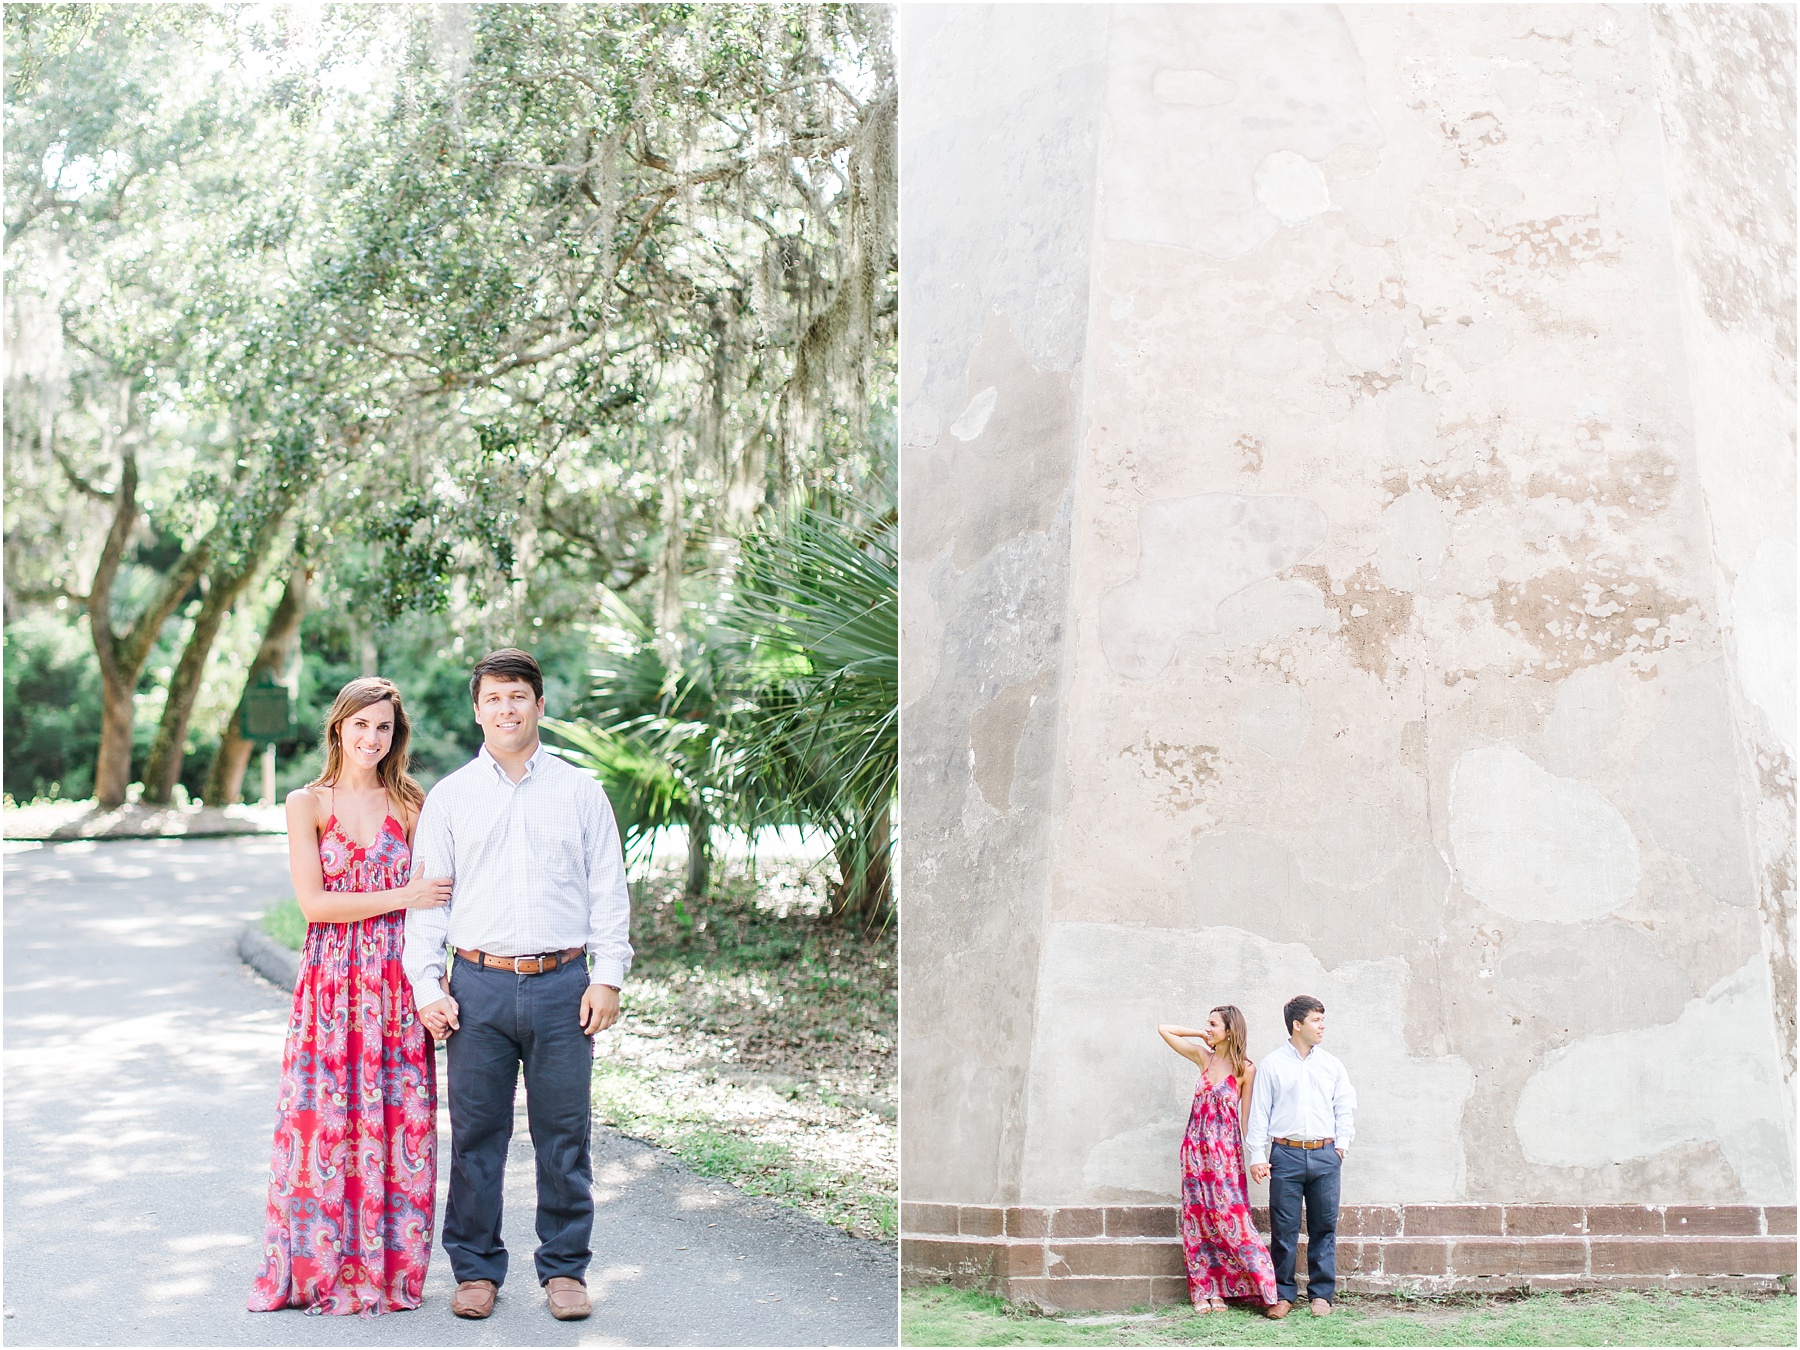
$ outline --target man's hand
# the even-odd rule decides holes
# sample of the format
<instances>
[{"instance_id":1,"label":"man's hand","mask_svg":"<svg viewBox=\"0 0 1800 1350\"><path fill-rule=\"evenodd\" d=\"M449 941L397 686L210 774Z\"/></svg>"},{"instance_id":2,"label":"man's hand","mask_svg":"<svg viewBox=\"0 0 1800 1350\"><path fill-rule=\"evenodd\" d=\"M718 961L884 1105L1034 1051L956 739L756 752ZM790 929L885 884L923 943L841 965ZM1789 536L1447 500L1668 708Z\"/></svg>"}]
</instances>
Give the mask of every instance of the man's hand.
<instances>
[{"instance_id":1,"label":"man's hand","mask_svg":"<svg viewBox=\"0 0 1800 1350\"><path fill-rule=\"evenodd\" d=\"M1339 1147L1335 1149L1341 1161L1342 1160L1347 1157L1347 1149Z\"/></svg>"},{"instance_id":2,"label":"man's hand","mask_svg":"<svg viewBox=\"0 0 1800 1350\"><path fill-rule=\"evenodd\" d=\"M1267 1181L1270 1174L1270 1165L1266 1163L1255 1163L1249 1169L1252 1180L1259 1184Z\"/></svg>"},{"instance_id":3,"label":"man's hand","mask_svg":"<svg viewBox=\"0 0 1800 1350\"><path fill-rule=\"evenodd\" d=\"M443 1042L459 1027L457 1002L446 991L440 998L418 1009L421 1020L436 1041Z\"/></svg>"},{"instance_id":4,"label":"man's hand","mask_svg":"<svg viewBox=\"0 0 1800 1350\"><path fill-rule=\"evenodd\" d=\"M615 987L593 982L587 988L582 999L580 1013L580 1022L583 1033L591 1036L610 1027L617 1021L620 1011L620 991Z\"/></svg>"}]
</instances>

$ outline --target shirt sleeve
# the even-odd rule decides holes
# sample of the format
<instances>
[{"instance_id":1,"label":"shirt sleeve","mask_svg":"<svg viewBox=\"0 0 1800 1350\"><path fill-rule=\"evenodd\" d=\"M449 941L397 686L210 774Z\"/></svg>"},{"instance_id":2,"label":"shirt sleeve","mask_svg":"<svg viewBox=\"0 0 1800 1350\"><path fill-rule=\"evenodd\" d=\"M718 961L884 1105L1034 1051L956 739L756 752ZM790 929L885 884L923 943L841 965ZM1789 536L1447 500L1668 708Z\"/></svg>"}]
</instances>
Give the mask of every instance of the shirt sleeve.
<instances>
[{"instance_id":1,"label":"shirt sleeve","mask_svg":"<svg viewBox=\"0 0 1800 1350\"><path fill-rule=\"evenodd\" d=\"M1340 1060L1336 1065L1332 1103L1334 1120L1334 1146L1348 1151L1354 1138L1354 1115L1356 1104L1356 1096L1345 1069Z\"/></svg>"},{"instance_id":2,"label":"shirt sleeve","mask_svg":"<svg viewBox=\"0 0 1800 1350\"><path fill-rule=\"evenodd\" d=\"M1269 1122L1272 1107L1271 1070L1266 1056L1263 1064L1258 1066L1252 1089L1248 1120L1245 1125L1244 1138L1250 1166L1268 1162Z\"/></svg>"},{"instance_id":3,"label":"shirt sleeve","mask_svg":"<svg viewBox=\"0 0 1800 1350\"><path fill-rule=\"evenodd\" d=\"M588 825L589 934L587 943L590 983L622 988L634 955L629 939L630 904L620 837L613 811L603 789L595 782Z\"/></svg>"},{"instance_id":4,"label":"shirt sleeve","mask_svg":"<svg viewBox=\"0 0 1800 1350\"><path fill-rule=\"evenodd\" d=\"M402 966L414 990L415 1003L422 1007L441 998L440 981L446 970L446 949L450 910L454 904L454 888L450 903L438 909L406 911ZM412 875L426 878L455 877L454 858L448 808L438 788L434 788L425 801L415 830Z\"/></svg>"}]
</instances>

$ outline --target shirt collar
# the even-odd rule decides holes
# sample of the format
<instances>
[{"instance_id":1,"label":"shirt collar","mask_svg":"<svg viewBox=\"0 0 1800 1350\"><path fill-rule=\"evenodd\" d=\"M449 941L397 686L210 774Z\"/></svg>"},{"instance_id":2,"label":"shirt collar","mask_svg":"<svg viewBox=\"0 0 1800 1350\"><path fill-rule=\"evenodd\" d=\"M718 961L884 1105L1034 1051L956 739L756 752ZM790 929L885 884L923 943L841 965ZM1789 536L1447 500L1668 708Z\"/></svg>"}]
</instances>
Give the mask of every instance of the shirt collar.
<instances>
[{"instance_id":1,"label":"shirt collar","mask_svg":"<svg viewBox=\"0 0 1800 1350\"><path fill-rule=\"evenodd\" d=\"M526 767L517 784L513 784L504 769L492 755L484 743L478 750L477 760L487 763L492 773L510 784L516 786L523 783L536 773L547 756L547 751L540 738L536 752L526 762Z\"/></svg>"}]
</instances>

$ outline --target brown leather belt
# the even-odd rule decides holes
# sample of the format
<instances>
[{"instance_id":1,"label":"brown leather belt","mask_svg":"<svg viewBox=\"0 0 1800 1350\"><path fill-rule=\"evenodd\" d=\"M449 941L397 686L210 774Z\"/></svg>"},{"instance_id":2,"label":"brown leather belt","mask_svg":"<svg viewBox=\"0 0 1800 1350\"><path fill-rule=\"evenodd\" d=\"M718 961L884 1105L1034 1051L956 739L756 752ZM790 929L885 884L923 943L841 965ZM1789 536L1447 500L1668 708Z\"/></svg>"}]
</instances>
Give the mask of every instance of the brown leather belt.
<instances>
[{"instance_id":1,"label":"brown leather belt","mask_svg":"<svg viewBox=\"0 0 1800 1350\"><path fill-rule=\"evenodd\" d=\"M1272 1139L1272 1143L1305 1150L1317 1150L1331 1145L1334 1141L1330 1138L1315 1141L1290 1139L1277 1137Z\"/></svg>"},{"instance_id":2,"label":"brown leather belt","mask_svg":"<svg viewBox=\"0 0 1800 1350\"><path fill-rule=\"evenodd\" d=\"M499 956L476 950L455 948L457 958L479 967L497 968L521 975L535 975L550 972L585 954L585 948L578 947L541 955L510 957Z\"/></svg>"}]
</instances>

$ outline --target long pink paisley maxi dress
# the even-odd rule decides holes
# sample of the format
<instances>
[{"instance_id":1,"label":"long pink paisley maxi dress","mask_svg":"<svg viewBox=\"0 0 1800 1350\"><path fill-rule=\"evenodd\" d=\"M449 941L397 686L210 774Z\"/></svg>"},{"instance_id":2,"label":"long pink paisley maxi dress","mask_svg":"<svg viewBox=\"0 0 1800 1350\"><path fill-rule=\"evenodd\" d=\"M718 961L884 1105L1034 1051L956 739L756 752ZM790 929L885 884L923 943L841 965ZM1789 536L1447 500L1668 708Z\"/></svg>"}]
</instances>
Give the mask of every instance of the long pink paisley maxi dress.
<instances>
[{"instance_id":1,"label":"long pink paisley maxi dress","mask_svg":"<svg viewBox=\"0 0 1800 1350\"><path fill-rule=\"evenodd\" d=\"M1275 1275L1268 1249L1255 1230L1249 1203L1238 1110L1239 1090L1234 1074L1210 1087L1202 1073L1180 1150L1183 1195L1179 1218L1191 1301L1196 1305L1212 1297L1254 1299L1266 1304L1277 1301Z\"/></svg>"},{"instance_id":2,"label":"long pink paisley maxi dress","mask_svg":"<svg viewBox=\"0 0 1800 1350\"><path fill-rule=\"evenodd\" d=\"M433 1051L401 964L405 911L399 910L349 923L314 923L308 927L285 1045L268 1196L264 1260L249 1297L250 1311L301 1308L310 1314L375 1314L419 1307L432 1242L435 1193L436 1089ZM410 876L411 858L402 827L389 815L367 849L351 840L332 816L320 840L321 867L327 892L369 892L401 888Z\"/></svg>"}]
</instances>

